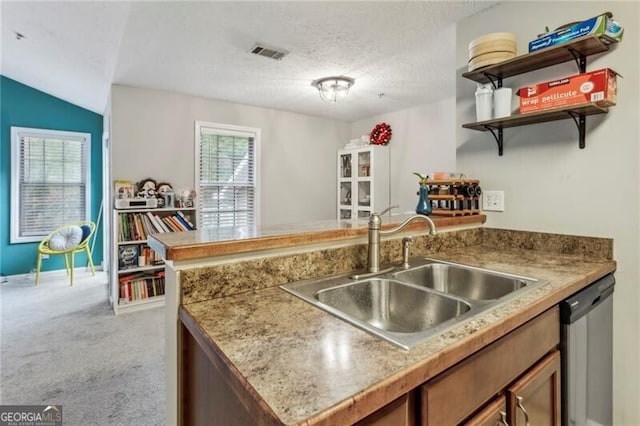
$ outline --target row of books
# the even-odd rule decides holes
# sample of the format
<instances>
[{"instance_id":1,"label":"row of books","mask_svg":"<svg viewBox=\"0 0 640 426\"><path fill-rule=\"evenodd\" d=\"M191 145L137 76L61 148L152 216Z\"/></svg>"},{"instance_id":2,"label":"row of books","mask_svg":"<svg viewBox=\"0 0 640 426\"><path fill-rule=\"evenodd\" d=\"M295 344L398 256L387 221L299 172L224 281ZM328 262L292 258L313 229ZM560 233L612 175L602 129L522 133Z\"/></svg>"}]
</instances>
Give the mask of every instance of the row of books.
<instances>
[{"instance_id":1,"label":"row of books","mask_svg":"<svg viewBox=\"0 0 640 426\"><path fill-rule=\"evenodd\" d=\"M148 236L153 233L178 232L194 230L195 226L180 210L173 213L162 217L151 212L120 213L118 217L119 241L146 240Z\"/></svg>"},{"instance_id":2,"label":"row of books","mask_svg":"<svg viewBox=\"0 0 640 426\"><path fill-rule=\"evenodd\" d=\"M159 265L163 263L162 259L158 254L145 244L128 244L118 246L118 260L119 270L129 269L144 266Z\"/></svg>"},{"instance_id":3,"label":"row of books","mask_svg":"<svg viewBox=\"0 0 640 426\"><path fill-rule=\"evenodd\" d=\"M119 277L120 299L120 304L143 300L154 297L165 295L165 275L164 271L160 271L154 274L132 274Z\"/></svg>"}]
</instances>

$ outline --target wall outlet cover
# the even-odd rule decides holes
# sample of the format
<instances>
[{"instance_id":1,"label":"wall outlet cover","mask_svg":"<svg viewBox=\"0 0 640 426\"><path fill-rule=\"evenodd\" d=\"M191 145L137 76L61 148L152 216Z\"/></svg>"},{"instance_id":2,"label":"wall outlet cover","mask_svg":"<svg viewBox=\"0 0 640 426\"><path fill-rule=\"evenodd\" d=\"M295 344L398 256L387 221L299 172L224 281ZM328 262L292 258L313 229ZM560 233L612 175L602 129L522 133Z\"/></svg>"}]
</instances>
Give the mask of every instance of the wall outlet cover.
<instances>
[{"instance_id":1,"label":"wall outlet cover","mask_svg":"<svg viewBox=\"0 0 640 426\"><path fill-rule=\"evenodd\" d=\"M488 211L495 211L504 212L504 191L490 190L484 190L482 196L482 200L483 210Z\"/></svg>"}]
</instances>

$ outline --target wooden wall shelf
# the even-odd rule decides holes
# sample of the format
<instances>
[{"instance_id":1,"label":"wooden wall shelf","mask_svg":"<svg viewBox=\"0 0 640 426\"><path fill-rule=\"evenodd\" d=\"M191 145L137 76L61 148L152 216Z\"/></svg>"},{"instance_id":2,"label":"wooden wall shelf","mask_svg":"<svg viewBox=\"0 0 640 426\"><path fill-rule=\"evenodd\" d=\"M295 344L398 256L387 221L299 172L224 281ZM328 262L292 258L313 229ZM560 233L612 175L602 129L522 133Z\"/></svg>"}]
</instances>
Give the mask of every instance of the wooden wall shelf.
<instances>
[{"instance_id":1,"label":"wooden wall shelf","mask_svg":"<svg viewBox=\"0 0 640 426\"><path fill-rule=\"evenodd\" d=\"M579 61L580 57L584 58L591 55L608 51L613 45L618 44L595 36L587 36L559 45L531 53L521 55L509 60L468 72L462 74L463 77L481 84L492 82L495 80L511 77L521 74L574 60ZM584 69L579 72L585 72Z\"/></svg>"},{"instance_id":2,"label":"wooden wall shelf","mask_svg":"<svg viewBox=\"0 0 640 426\"><path fill-rule=\"evenodd\" d=\"M578 66L580 74L586 72L587 56L608 51L617 44L603 37L595 36L587 36L562 44L531 53L518 56L512 59L461 74L463 77L481 84L491 82L494 88L502 87L503 79L521 74L574 60ZM573 106L532 113L523 114L473 123L463 124L463 128L481 131L490 131L497 143L499 156L503 156L503 129L505 128L573 118L578 130L579 149L585 148L586 130L586 116L607 113L608 107L599 106L596 102L586 105L577 107Z\"/></svg>"}]
</instances>

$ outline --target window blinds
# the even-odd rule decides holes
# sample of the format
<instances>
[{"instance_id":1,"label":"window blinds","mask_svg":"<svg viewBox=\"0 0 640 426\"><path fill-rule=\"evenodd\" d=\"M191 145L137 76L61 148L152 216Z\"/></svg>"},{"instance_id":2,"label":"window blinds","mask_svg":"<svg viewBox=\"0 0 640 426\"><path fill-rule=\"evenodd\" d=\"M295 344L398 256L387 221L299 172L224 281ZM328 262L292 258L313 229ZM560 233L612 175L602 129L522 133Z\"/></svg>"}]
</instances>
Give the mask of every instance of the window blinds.
<instances>
[{"instance_id":1,"label":"window blinds","mask_svg":"<svg viewBox=\"0 0 640 426\"><path fill-rule=\"evenodd\" d=\"M255 164L255 140L253 136L242 132L228 132L213 128L200 127L200 161L199 182L200 228L240 226L250 226L255 224L256 191Z\"/></svg>"},{"instance_id":2,"label":"window blinds","mask_svg":"<svg viewBox=\"0 0 640 426\"><path fill-rule=\"evenodd\" d=\"M45 236L57 227L70 222L84 220L87 212L87 140L83 137L65 137L22 134L19 135L18 158L18 170L19 188L18 192L19 212L19 237Z\"/></svg>"}]
</instances>

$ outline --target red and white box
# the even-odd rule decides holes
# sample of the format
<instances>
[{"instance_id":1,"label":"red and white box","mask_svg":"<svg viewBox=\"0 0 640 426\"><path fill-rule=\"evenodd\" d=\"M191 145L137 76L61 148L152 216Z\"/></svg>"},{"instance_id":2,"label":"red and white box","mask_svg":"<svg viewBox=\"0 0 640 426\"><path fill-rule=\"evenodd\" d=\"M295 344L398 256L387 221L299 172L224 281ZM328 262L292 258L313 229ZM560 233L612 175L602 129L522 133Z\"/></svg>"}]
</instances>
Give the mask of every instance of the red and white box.
<instances>
[{"instance_id":1,"label":"red and white box","mask_svg":"<svg viewBox=\"0 0 640 426\"><path fill-rule=\"evenodd\" d=\"M605 68L534 85L521 88L517 91L519 98L519 106L521 114L534 112L575 105L594 103L600 106L611 106L616 105L617 83L617 73L609 68Z\"/></svg>"}]
</instances>

